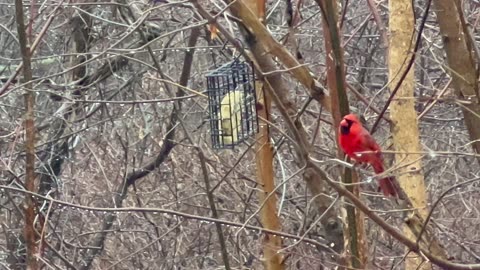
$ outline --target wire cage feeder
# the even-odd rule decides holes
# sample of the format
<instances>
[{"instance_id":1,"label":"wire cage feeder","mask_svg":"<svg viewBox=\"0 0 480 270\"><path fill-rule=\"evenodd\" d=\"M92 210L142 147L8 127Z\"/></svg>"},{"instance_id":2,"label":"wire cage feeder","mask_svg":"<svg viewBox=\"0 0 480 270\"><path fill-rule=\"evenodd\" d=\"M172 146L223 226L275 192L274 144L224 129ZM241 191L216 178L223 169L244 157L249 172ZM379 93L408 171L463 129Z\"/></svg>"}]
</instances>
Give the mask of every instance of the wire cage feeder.
<instances>
[{"instance_id":1,"label":"wire cage feeder","mask_svg":"<svg viewBox=\"0 0 480 270\"><path fill-rule=\"evenodd\" d=\"M219 149L232 148L248 139L251 136L258 132L258 120L256 106L256 102L255 79L253 67L248 63L236 59L214 70L209 72L206 77L207 81L207 90L211 139L213 149Z\"/></svg>"}]
</instances>

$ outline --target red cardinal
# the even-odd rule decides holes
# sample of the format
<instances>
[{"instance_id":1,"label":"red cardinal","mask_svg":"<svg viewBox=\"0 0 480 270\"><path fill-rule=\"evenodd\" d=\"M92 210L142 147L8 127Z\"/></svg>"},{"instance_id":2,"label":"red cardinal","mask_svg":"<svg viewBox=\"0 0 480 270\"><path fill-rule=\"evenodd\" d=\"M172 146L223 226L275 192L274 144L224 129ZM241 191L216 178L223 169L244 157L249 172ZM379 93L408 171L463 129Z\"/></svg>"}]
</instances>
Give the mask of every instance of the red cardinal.
<instances>
[{"instance_id":1,"label":"red cardinal","mask_svg":"<svg viewBox=\"0 0 480 270\"><path fill-rule=\"evenodd\" d=\"M339 143L343 151L352 159L360 163L367 163L372 165L375 173L379 174L385 171L381 154L381 149L369 132L364 128L355 114L347 114L340 123L339 130ZM387 177L379 180L380 188L385 196L391 196L398 197L397 189L394 183L394 179L391 177ZM369 153L361 153L363 152L371 152Z\"/></svg>"}]
</instances>

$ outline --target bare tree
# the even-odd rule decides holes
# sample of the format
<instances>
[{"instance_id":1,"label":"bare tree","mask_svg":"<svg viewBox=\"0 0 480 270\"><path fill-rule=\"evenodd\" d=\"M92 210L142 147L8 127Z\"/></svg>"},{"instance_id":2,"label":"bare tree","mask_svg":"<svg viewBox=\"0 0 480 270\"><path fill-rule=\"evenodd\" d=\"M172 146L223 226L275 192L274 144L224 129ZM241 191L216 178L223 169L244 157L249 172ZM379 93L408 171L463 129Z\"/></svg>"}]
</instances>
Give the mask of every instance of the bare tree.
<instances>
[{"instance_id":1,"label":"bare tree","mask_svg":"<svg viewBox=\"0 0 480 270\"><path fill-rule=\"evenodd\" d=\"M411 254L418 254L415 267L454 269L480 269L478 198L480 172L475 131L478 82L478 5L473 1L433 1L435 10L428 10L429 1L326 1L300 0L276 1L239 0L235 1L209 0L171 1L159 0L128 2L8 1L0 4L0 197L0 269L331 269L356 267L366 269L411 269ZM206 75L236 59L252 65L256 77L260 133L231 149L213 149ZM383 150L388 175L395 176L408 196L400 204L378 192L372 169L343 159L335 135L341 116L350 111L362 116ZM343 181L344 173L352 170L355 182ZM405 3L402 17L396 14Z\"/></svg>"}]
</instances>

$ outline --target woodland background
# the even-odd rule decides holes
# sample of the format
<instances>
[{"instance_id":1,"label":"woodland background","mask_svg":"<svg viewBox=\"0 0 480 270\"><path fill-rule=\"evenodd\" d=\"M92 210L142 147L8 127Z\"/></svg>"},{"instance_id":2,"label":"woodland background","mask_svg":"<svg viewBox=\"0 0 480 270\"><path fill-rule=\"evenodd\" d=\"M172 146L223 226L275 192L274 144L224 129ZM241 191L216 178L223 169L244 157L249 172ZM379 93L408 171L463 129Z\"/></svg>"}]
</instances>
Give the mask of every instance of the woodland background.
<instances>
[{"instance_id":1,"label":"woodland background","mask_svg":"<svg viewBox=\"0 0 480 270\"><path fill-rule=\"evenodd\" d=\"M102 1L6 1L0 3L0 81L0 269L423 269L480 269L480 110L478 84L480 29L480 4L477 0L389 1L280 0ZM232 150L213 150L210 143L205 78L207 73L240 55L256 65L261 133ZM378 193L370 168L359 168L352 174L337 146L335 131L342 116L352 110L363 116L383 150L389 174L396 176L408 199L398 203Z\"/></svg>"}]
</instances>

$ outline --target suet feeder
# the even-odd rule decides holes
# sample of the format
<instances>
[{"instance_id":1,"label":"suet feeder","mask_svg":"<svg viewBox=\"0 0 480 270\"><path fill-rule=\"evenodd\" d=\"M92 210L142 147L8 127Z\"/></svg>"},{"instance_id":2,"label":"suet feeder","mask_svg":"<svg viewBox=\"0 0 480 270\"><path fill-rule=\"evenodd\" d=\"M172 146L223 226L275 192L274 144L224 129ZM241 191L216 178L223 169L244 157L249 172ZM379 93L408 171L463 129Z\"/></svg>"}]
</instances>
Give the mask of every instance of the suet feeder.
<instances>
[{"instance_id":1,"label":"suet feeder","mask_svg":"<svg viewBox=\"0 0 480 270\"><path fill-rule=\"evenodd\" d=\"M232 148L248 139L251 136L258 132L258 120L256 108L256 102L255 79L253 68L249 63L236 59L208 73L206 77L207 81L207 90L211 139L213 148L218 149Z\"/></svg>"}]
</instances>

